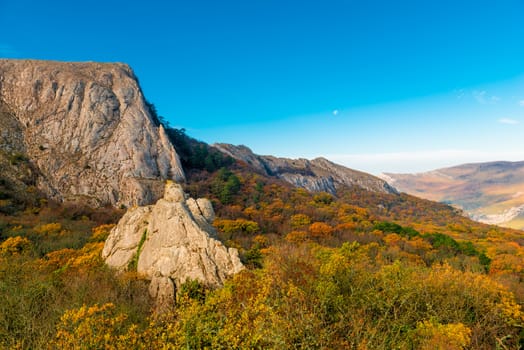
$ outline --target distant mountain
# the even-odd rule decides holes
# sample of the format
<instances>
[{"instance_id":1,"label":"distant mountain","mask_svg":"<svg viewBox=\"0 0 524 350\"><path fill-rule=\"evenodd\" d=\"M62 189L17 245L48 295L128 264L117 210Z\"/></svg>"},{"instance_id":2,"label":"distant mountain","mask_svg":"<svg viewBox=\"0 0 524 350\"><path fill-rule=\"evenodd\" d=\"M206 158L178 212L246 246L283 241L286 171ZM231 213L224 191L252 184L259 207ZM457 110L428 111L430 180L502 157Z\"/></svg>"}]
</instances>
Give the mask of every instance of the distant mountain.
<instances>
[{"instance_id":1,"label":"distant mountain","mask_svg":"<svg viewBox=\"0 0 524 350\"><path fill-rule=\"evenodd\" d=\"M214 144L213 147L230 156L251 166L259 172L267 176L272 176L286 181L297 187L301 187L313 192L319 192L324 191L335 195L339 188L356 186L369 191L381 193L396 193L396 190L389 185L386 181L372 175L362 172L350 169L332 162L324 158L317 158L312 160L302 159L297 159L279 158L272 156L263 156L254 154L247 146L236 146L229 144Z\"/></svg>"},{"instance_id":2,"label":"distant mountain","mask_svg":"<svg viewBox=\"0 0 524 350\"><path fill-rule=\"evenodd\" d=\"M165 179L184 181L184 174L177 154L160 122L144 98L136 77L128 65L117 63L107 64L90 62L80 63L28 60L12 60L0 59L0 162L4 176L9 183L4 190L16 193L24 192L24 186L32 186L41 190L47 197L60 201L81 201L94 206L148 204L161 197ZM19 181L21 164L27 164L27 181Z\"/></svg>"},{"instance_id":3,"label":"distant mountain","mask_svg":"<svg viewBox=\"0 0 524 350\"><path fill-rule=\"evenodd\" d=\"M514 162L499 161L484 163L468 164L416 174L397 174L387 173L381 177L400 191L427 199L443 202L460 207L473 219L485 223L520 229L524 229L524 162Z\"/></svg>"}]
</instances>

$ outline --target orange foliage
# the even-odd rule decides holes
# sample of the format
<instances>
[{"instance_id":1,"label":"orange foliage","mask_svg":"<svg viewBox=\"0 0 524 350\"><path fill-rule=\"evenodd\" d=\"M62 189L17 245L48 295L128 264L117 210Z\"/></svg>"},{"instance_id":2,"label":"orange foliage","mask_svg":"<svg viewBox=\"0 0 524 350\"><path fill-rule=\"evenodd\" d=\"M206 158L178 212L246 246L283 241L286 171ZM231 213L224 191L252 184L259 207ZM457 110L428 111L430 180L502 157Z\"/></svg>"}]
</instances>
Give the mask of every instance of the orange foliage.
<instances>
[{"instance_id":1,"label":"orange foliage","mask_svg":"<svg viewBox=\"0 0 524 350\"><path fill-rule=\"evenodd\" d=\"M115 224L105 224L93 228L92 230L91 241L100 242L104 242L107 238L110 232L115 226Z\"/></svg>"},{"instance_id":2,"label":"orange foliage","mask_svg":"<svg viewBox=\"0 0 524 350\"><path fill-rule=\"evenodd\" d=\"M58 269L66 265L70 259L76 255L78 251L68 248L50 252L42 259L40 259L39 265L43 267L49 267L53 269Z\"/></svg>"},{"instance_id":3,"label":"orange foliage","mask_svg":"<svg viewBox=\"0 0 524 350\"><path fill-rule=\"evenodd\" d=\"M333 235L334 230L332 226L323 222L314 222L309 226L309 230L312 236L312 237L319 238L327 238Z\"/></svg>"},{"instance_id":4,"label":"orange foliage","mask_svg":"<svg viewBox=\"0 0 524 350\"><path fill-rule=\"evenodd\" d=\"M285 238L288 242L299 243L304 242L308 240L308 233L304 231L291 231L291 232L287 234Z\"/></svg>"}]
</instances>

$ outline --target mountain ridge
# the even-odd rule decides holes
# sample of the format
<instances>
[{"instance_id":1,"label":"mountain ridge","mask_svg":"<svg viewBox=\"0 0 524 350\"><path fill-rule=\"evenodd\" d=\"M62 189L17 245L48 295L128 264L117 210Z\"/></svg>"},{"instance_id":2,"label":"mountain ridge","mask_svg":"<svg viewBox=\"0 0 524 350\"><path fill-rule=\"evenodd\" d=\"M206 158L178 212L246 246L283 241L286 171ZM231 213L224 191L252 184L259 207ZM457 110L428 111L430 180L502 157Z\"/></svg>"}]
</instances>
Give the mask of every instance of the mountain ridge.
<instances>
[{"instance_id":1,"label":"mountain ridge","mask_svg":"<svg viewBox=\"0 0 524 350\"><path fill-rule=\"evenodd\" d=\"M524 212L524 161L511 162L507 161L493 161L478 163L469 163L416 174L401 174L387 173L383 174L383 178L393 180L389 183L399 190L413 195L428 199L452 204L461 208L473 219L484 223L500 225L520 229L524 228L523 216Z\"/></svg>"},{"instance_id":2,"label":"mountain ridge","mask_svg":"<svg viewBox=\"0 0 524 350\"><path fill-rule=\"evenodd\" d=\"M265 175L279 178L297 187L301 187L313 192L327 192L335 195L338 189L344 186L350 187L355 186L374 192L389 193L396 193L396 190L389 185L386 181L374 176L360 171L354 170L332 162L327 159L322 157L318 157L312 160L302 158L296 159L283 158L279 157L258 155L254 153L245 145L236 146L231 144L215 143L213 147L230 156L251 166L258 171Z\"/></svg>"}]
</instances>

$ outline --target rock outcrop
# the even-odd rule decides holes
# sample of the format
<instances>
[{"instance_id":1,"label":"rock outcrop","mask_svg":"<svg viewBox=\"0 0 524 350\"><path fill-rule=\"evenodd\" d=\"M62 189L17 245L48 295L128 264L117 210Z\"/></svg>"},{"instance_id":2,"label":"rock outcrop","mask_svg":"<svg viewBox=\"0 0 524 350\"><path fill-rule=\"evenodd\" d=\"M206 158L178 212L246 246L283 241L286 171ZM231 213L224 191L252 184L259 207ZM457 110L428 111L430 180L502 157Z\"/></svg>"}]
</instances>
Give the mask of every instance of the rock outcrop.
<instances>
[{"instance_id":1,"label":"rock outcrop","mask_svg":"<svg viewBox=\"0 0 524 350\"><path fill-rule=\"evenodd\" d=\"M0 59L0 109L1 125L9 128L1 131L0 142L14 145L18 152L23 152L39 173L36 186L51 198L61 201L73 201L80 200L88 204L98 206L107 204L118 205L150 204L162 196L164 179L183 180L184 176L180 161L163 128L154 117L147 106L136 78L130 68L126 64L77 63L25 60L10 60Z\"/></svg>"},{"instance_id":2,"label":"rock outcrop","mask_svg":"<svg viewBox=\"0 0 524 350\"><path fill-rule=\"evenodd\" d=\"M228 144L214 144L213 146L222 152L253 167L257 171L267 176L274 176L284 180L292 184L297 187L301 187L313 192L319 192L324 191L335 195L339 188L356 186L373 192L386 193L397 193L395 189L389 185L386 181L369 174L351 169L334 163L324 158L317 158L312 160L302 159L297 159L279 158L271 156L262 156L254 154L247 146L236 146Z\"/></svg>"},{"instance_id":3,"label":"rock outcrop","mask_svg":"<svg viewBox=\"0 0 524 350\"><path fill-rule=\"evenodd\" d=\"M197 280L211 287L221 286L226 278L242 270L243 266L239 259L237 249L227 248L215 238L215 232L211 224L214 218L214 211L209 200L187 198L180 185L170 182L166 185L164 197L151 206L130 208L111 232L105 244L102 255L108 265L122 271L135 268L138 273L151 280L150 293L160 304L168 304L173 302L176 289L188 279Z\"/></svg>"}]
</instances>

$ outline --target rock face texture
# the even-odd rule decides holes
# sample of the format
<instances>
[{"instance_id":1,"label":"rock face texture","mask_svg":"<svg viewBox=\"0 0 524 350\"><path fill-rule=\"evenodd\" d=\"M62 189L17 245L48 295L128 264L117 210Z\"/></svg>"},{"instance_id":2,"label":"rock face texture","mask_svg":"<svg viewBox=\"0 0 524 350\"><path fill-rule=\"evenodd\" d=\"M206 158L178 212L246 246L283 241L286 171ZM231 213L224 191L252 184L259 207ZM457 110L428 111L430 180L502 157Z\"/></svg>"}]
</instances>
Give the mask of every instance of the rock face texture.
<instances>
[{"instance_id":1,"label":"rock face texture","mask_svg":"<svg viewBox=\"0 0 524 350\"><path fill-rule=\"evenodd\" d=\"M0 213L9 213L16 209L21 209L25 205L35 205L42 194L38 193L34 190L38 176L38 170L23 156L25 153L25 148L22 135L23 127L17 119L0 105Z\"/></svg>"},{"instance_id":2,"label":"rock face texture","mask_svg":"<svg viewBox=\"0 0 524 350\"><path fill-rule=\"evenodd\" d=\"M214 212L209 200L187 198L179 184L167 183L164 196L153 205L129 209L109 235L104 247L102 255L108 265L119 270L126 270L136 268L137 272L144 275L151 280L150 293L161 304L173 303L176 289L188 279L198 280L209 286L216 287L221 286L226 278L240 271L244 268L238 256L237 249L227 248L215 238L215 232L211 224L214 218Z\"/></svg>"},{"instance_id":3,"label":"rock face texture","mask_svg":"<svg viewBox=\"0 0 524 350\"><path fill-rule=\"evenodd\" d=\"M183 180L184 174L177 154L168 139L163 127L157 124L147 106L135 76L126 64L77 63L25 60L4 60L0 61L0 124L8 128L0 131L0 142L13 144L17 152L23 152L39 172L37 187L53 199L64 201L80 200L91 205L120 204L128 205L152 203L162 195L164 179ZM0 150L10 151L0 145Z\"/></svg>"},{"instance_id":4,"label":"rock face texture","mask_svg":"<svg viewBox=\"0 0 524 350\"><path fill-rule=\"evenodd\" d=\"M317 158L312 160L279 158L271 156L262 156L254 154L250 149L245 146L236 146L228 144L214 144L213 147L234 158L250 165L262 174L269 176L274 176L284 180L298 187L304 188L312 192L318 192L322 191L335 194L339 188L355 186L374 192L389 193L397 193L393 187L389 186L387 182L381 179L369 174L347 168L343 166L336 164L324 158Z\"/></svg>"}]
</instances>

